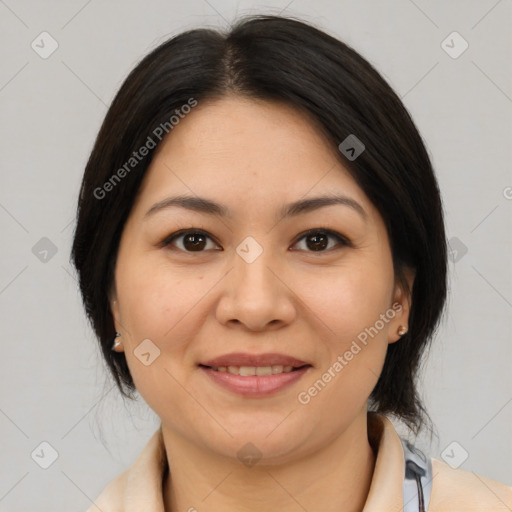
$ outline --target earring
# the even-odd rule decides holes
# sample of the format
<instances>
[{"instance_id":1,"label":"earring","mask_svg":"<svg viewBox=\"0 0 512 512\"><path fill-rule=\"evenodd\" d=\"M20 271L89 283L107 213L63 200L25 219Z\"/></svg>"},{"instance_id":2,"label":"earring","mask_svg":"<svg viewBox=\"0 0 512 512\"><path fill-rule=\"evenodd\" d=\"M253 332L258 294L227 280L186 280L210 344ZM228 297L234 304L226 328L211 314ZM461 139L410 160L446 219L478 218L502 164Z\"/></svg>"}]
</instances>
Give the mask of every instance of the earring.
<instances>
[{"instance_id":1,"label":"earring","mask_svg":"<svg viewBox=\"0 0 512 512\"><path fill-rule=\"evenodd\" d=\"M121 337L121 334L117 332L116 333L114 339L114 343L112 347L112 350L116 351L115 350L122 345L120 341L117 338Z\"/></svg>"},{"instance_id":2,"label":"earring","mask_svg":"<svg viewBox=\"0 0 512 512\"><path fill-rule=\"evenodd\" d=\"M398 335L401 336L402 336L408 332L408 331L407 327L401 326L400 326L397 332Z\"/></svg>"}]
</instances>

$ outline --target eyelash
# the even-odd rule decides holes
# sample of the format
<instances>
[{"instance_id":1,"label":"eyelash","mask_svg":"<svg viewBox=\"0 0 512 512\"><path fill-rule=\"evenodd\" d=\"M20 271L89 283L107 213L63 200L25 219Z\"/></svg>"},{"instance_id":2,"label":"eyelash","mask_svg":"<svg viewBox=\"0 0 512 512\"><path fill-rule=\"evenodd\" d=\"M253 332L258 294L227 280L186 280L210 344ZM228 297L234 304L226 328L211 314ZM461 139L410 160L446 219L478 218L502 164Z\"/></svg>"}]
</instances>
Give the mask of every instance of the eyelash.
<instances>
[{"instance_id":1,"label":"eyelash","mask_svg":"<svg viewBox=\"0 0 512 512\"><path fill-rule=\"evenodd\" d=\"M332 230L324 228L314 228L301 233L294 243L294 245L308 236L314 234L323 234L335 238L338 242L338 246L353 246L349 239L338 233ZM198 234L203 235L213 241L218 245L212 237L207 232L197 228L190 228L188 229L180 230L166 237L159 245L162 247L168 247L177 239L189 234ZM199 251L189 251L180 249L176 247L170 250L178 250L190 254L207 252L205 250ZM315 254L319 254L329 252L333 250L333 248L315 251L305 251Z\"/></svg>"}]
</instances>

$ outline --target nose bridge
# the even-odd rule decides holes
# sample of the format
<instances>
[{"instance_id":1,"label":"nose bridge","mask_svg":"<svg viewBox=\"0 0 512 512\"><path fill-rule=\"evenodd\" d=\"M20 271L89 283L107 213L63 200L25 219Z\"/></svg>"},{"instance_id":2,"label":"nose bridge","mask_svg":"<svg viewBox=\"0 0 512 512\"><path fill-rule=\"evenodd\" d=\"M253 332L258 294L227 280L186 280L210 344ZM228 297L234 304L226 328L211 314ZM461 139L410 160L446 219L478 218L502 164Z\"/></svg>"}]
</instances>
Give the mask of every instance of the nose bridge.
<instances>
[{"instance_id":1,"label":"nose bridge","mask_svg":"<svg viewBox=\"0 0 512 512\"><path fill-rule=\"evenodd\" d=\"M217 312L224 322L237 321L252 330L259 330L267 327L271 324L277 327L276 321L280 321L279 324L292 322L294 314L294 308L286 294L287 288L276 275L276 259L270 248L266 248L253 237L249 236L238 245L234 257L234 267L230 273L228 289L226 289L221 305Z\"/></svg>"},{"instance_id":2,"label":"nose bridge","mask_svg":"<svg viewBox=\"0 0 512 512\"><path fill-rule=\"evenodd\" d=\"M237 290L240 286L249 288L253 287L253 294L258 294L271 288L271 281L277 279L268 267L272 268L272 264L276 262L269 246L264 246L265 242L260 243L253 236L247 236L236 248L237 257L235 259L235 273Z\"/></svg>"}]
</instances>

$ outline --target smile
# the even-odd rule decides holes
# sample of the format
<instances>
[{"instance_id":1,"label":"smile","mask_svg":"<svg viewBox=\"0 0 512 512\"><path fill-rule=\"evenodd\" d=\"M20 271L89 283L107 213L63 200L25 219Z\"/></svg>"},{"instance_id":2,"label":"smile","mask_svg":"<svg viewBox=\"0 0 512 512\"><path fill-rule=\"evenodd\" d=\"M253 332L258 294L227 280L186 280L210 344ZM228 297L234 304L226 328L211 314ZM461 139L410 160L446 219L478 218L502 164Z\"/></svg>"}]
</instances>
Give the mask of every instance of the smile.
<instances>
[{"instance_id":1,"label":"smile","mask_svg":"<svg viewBox=\"0 0 512 512\"><path fill-rule=\"evenodd\" d=\"M277 365L257 367L253 366L230 366L212 367L199 365L200 370L210 378L215 384L240 396L255 398L268 396L282 390L301 379L308 371L312 366L307 364L297 368L290 366Z\"/></svg>"},{"instance_id":2,"label":"smile","mask_svg":"<svg viewBox=\"0 0 512 512\"><path fill-rule=\"evenodd\" d=\"M263 366L259 367L253 366L227 366L211 367L213 370L221 372L228 372L235 375L249 376L254 375L262 376L263 375L270 375L284 373L288 373L297 369L291 366L274 365L272 366Z\"/></svg>"}]
</instances>

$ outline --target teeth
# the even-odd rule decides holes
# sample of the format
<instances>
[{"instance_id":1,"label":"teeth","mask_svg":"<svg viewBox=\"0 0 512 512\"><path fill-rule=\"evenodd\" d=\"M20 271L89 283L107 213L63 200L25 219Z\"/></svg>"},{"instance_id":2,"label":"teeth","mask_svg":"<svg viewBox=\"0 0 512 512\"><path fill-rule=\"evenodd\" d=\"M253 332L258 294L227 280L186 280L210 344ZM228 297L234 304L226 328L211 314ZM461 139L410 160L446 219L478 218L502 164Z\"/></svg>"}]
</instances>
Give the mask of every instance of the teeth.
<instances>
[{"instance_id":1,"label":"teeth","mask_svg":"<svg viewBox=\"0 0 512 512\"><path fill-rule=\"evenodd\" d=\"M240 366L242 367L234 366L228 366L212 367L212 369L221 372L227 372L236 375L245 376L258 375L262 376L283 373L288 373L293 371L293 366L274 365L272 366L258 367Z\"/></svg>"}]
</instances>

